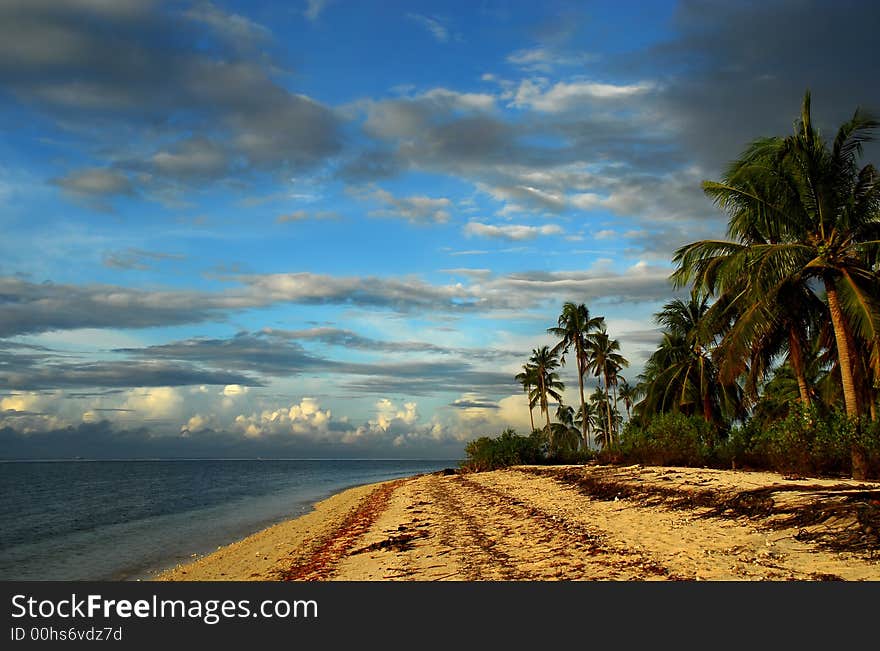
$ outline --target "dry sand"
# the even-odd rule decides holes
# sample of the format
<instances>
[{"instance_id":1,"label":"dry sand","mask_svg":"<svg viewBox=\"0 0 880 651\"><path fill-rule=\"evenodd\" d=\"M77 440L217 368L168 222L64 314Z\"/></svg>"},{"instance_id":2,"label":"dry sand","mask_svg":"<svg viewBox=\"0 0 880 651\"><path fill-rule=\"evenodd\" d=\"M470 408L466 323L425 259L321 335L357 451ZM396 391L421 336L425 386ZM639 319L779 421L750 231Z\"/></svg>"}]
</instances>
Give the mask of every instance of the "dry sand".
<instances>
[{"instance_id":1,"label":"dry sand","mask_svg":"<svg viewBox=\"0 0 880 651\"><path fill-rule=\"evenodd\" d=\"M312 513L272 527L190 563L161 573L158 580L453 580L880 580L880 483L847 480L787 479L775 473L656 467L569 466L565 467L521 467L485 473L453 475L433 474L353 488L319 503Z\"/></svg>"}]
</instances>

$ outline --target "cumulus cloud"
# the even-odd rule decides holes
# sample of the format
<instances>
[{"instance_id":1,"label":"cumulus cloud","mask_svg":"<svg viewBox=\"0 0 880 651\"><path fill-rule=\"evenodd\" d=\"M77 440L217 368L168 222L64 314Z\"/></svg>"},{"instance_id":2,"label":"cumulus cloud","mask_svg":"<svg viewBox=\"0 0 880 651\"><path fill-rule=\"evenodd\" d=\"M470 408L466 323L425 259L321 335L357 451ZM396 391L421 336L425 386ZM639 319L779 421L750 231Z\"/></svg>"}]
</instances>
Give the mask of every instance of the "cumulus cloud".
<instances>
[{"instance_id":1,"label":"cumulus cloud","mask_svg":"<svg viewBox=\"0 0 880 651\"><path fill-rule=\"evenodd\" d=\"M122 409L133 411L138 418L167 420L179 416L184 403L184 399L179 390L173 387L144 387L129 390Z\"/></svg>"},{"instance_id":2,"label":"cumulus cloud","mask_svg":"<svg viewBox=\"0 0 880 651\"><path fill-rule=\"evenodd\" d=\"M329 426L332 416L331 410L322 410L317 400L310 397L303 397L300 402L289 407L273 410L265 410L258 414L240 415L235 418L233 429L240 432L246 437L253 438L275 435L306 435L312 438L324 438L330 434Z\"/></svg>"},{"instance_id":3,"label":"cumulus cloud","mask_svg":"<svg viewBox=\"0 0 880 651\"><path fill-rule=\"evenodd\" d=\"M58 400L61 396L56 392L45 393L41 392L26 392L16 391L0 398L0 428L9 428L27 434L54 429L67 426L69 422L58 412Z\"/></svg>"}]
</instances>

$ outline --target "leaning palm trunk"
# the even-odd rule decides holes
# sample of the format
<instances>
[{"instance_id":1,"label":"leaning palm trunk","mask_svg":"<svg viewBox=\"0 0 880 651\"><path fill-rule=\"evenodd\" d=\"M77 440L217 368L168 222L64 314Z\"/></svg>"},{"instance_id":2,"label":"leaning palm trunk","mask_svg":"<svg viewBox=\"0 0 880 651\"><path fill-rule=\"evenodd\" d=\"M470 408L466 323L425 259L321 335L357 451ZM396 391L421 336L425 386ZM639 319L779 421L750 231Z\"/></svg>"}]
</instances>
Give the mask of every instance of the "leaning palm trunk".
<instances>
[{"instance_id":1,"label":"leaning palm trunk","mask_svg":"<svg viewBox=\"0 0 880 651\"><path fill-rule=\"evenodd\" d=\"M838 354L844 400L847 417L858 418L859 412L851 359L850 350L845 321L837 292L831 281L826 280L825 285L831 319L834 331Z\"/></svg>"},{"instance_id":2,"label":"leaning palm trunk","mask_svg":"<svg viewBox=\"0 0 880 651\"><path fill-rule=\"evenodd\" d=\"M531 401L529 401L529 412L531 428L531 432L534 432L535 428L533 413L533 409L531 403Z\"/></svg>"},{"instance_id":3,"label":"leaning palm trunk","mask_svg":"<svg viewBox=\"0 0 880 651\"><path fill-rule=\"evenodd\" d=\"M842 385L847 416L852 419L858 419L859 411L853 376L849 341L845 323L837 292L831 281L826 279L825 285L829 308L837 346ZM860 444L854 443L851 448L852 477L861 480L866 479L867 471L867 454Z\"/></svg>"}]
</instances>

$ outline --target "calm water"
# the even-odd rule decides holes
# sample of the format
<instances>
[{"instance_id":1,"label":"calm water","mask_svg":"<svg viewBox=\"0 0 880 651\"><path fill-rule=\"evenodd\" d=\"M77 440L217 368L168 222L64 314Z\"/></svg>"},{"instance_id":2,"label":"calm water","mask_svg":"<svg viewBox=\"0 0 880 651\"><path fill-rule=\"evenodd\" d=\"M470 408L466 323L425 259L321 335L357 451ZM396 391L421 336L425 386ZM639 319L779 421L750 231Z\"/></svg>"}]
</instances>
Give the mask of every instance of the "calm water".
<instances>
[{"instance_id":1,"label":"calm water","mask_svg":"<svg viewBox=\"0 0 880 651\"><path fill-rule=\"evenodd\" d=\"M306 513L314 502L350 486L453 467L456 461L334 460L159 460L155 461L90 461L0 462L0 580L118 580L144 578L161 569L233 541L273 523Z\"/></svg>"}]
</instances>

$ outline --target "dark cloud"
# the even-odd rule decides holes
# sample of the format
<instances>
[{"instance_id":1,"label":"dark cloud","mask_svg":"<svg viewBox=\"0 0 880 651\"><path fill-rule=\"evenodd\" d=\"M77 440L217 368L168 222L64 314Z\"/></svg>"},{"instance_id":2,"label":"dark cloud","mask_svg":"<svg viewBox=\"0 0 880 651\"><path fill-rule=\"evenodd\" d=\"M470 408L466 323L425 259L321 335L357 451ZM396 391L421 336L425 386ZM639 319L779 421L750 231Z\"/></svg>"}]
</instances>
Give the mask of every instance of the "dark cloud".
<instances>
[{"instance_id":1,"label":"dark cloud","mask_svg":"<svg viewBox=\"0 0 880 651\"><path fill-rule=\"evenodd\" d=\"M230 371L208 370L191 364L171 363L159 361L114 361L24 364L20 361L13 367L0 367L0 390L30 391L52 389L76 389L92 387L113 387L117 388L201 385L225 385L232 384L260 386L259 380L247 375Z\"/></svg>"},{"instance_id":2,"label":"dark cloud","mask_svg":"<svg viewBox=\"0 0 880 651\"><path fill-rule=\"evenodd\" d=\"M247 371L272 376L287 376L323 370L332 370L334 362L309 354L297 343L286 341L274 341L247 333L241 333L229 339L192 339L147 347L118 349L116 352L151 360L169 360L199 363L217 368ZM227 382L223 384L243 384L239 382Z\"/></svg>"},{"instance_id":3,"label":"dark cloud","mask_svg":"<svg viewBox=\"0 0 880 651\"><path fill-rule=\"evenodd\" d=\"M169 291L163 292L152 292L115 286L97 285L65 285L49 283L36 284L15 278L0 278L0 337L54 330L85 328L136 328L191 323L220 318L232 305L222 297L190 292Z\"/></svg>"},{"instance_id":4,"label":"dark cloud","mask_svg":"<svg viewBox=\"0 0 880 651\"><path fill-rule=\"evenodd\" d=\"M475 359L497 359L498 353L475 354L468 349L444 349L414 342L379 342L342 330L319 333L313 331L304 333L271 331L262 333L241 333L229 339L194 339L136 349L132 348L119 349L115 352L138 358L192 364L212 368L230 369L267 376L280 377L324 373L347 377L365 377L369 379L344 381L343 388L369 394L434 395L445 392L486 392L505 394L513 384L509 374L476 370L471 361ZM362 362L347 362L307 352L294 338L335 344L350 342L355 347L376 352L441 353L449 355L451 359L410 361L384 359ZM249 382L227 382L245 384L254 382L248 378Z\"/></svg>"},{"instance_id":5,"label":"dark cloud","mask_svg":"<svg viewBox=\"0 0 880 651\"><path fill-rule=\"evenodd\" d=\"M327 327L318 327L305 330L287 330L267 329L262 332L271 337L304 341L317 341L325 345L371 351L377 351L397 353L428 353L444 355L458 355L466 358L496 360L504 358L516 357L520 354L516 351L446 347L426 342L410 341L385 341L363 336L349 330Z\"/></svg>"},{"instance_id":6,"label":"dark cloud","mask_svg":"<svg viewBox=\"0 0 880 651\"><path fill-rule=\"evenodd\" d=\"M407 376L396 375L399 370L392 367L385 367L386 371L396 371L387 375L378 375L365 379L345 381L342 388L365 394L416 396L429 396L446 393L479 393L502 397L521 390L510 373L471 370L464 366L447 365L446 367L430 368L423 373L418 373L415 366L403 371L413 371ZM381 367L376 366L373 370L380 371Z\"/></svg>"},{"instance_id":7,"label":"dark cloud","mask_svg":"<svg viewBox=\"0 0 880 651\"><path fill-rule=\"evenodd\" d=\"M75 171L64 177L54 179L53 183L76 195L88 197L95 196L133 195L133 186L127 177L119 172L108 169L88 168Z\"/></svg>"},{"instance_id":8,"label":"dark cloud","mask_svg":"<svg viewBox=\"0 0 880 651\"><path fill-rule=\"evenodd\" d=\"M384 150L367 150L350 156L341 166L337 174L343 181L354 183L361 183L367 181L375 181L393 177L403 172L402 162L392 152Z\"/></svg>"},{"instance_id":9,"label":"dark cloud","mask_svg":"<svg viewBox=\"0 0 880 651\"><path fill-rule=\"evenodd\" d=\"M306 273L243 275L230 278L244 285L221 292L166 290L149 291L113 285L70 285L31 282L14 277L0 277L0 337L57 330L88 328L145 328L222 320L232 313L276 304L335 305L385 309L403 313L487 313L498 310L535 308L559 300L603 299L615 302L636 302L656 300L669 294L668 269L639 265L624 273L603 270L520 273L481 279L479 283L436 285L414 278L343 277Z\"/></svg>"},{"instance_id":10,"label":"dark cloud","mask_svg":"<svg viewBox=\"0 0 880 651\"><path fill-rule=\"evenodd\" d=\"M679 4L673 23L674 38L648 52L644 58L632 63L642 70L666 70L666 85L660 99L664 111L678 122L683 145L715 173L757 136L788 135L798 114L805 89L812 89L814 121L832 138L831 130L850 117L857 106L880 111L880 86L866 82L875 78L877 53L876 26L880 21L880 3L861 1L787 0L727 3L705 0L686 0Z\"/></svg>"},{"instance_id":11,"label":"dark cloud","mask_svg":"<svg viewBox=\"0 0 880 651\"><path fill-rule=\"evenodd\" d=\"M269 30L239 15L230 14L209 3L197 3L183 10L179 5L132 0L109 2L82 0L61 3L40 0L35 2L7 2L0 6L0 87L28 109L35 108L102 147L103 166L72 170L57 181L58 185L78 194L107 196L131 193L137 185L160 195L192 183L260 170L274 173L311 167L341 150L339 122L331 110L304 96L289 91L272 81L270 62L254 46L268 41Z\"/></svg>"},{"instance_id":12,"label":"dark cloud","mask_svg":"<svg viewBox=\"0 0 880 651\"><path fill-rule=\"evenodd\" d=\"M481 409L500 409L499 405L495 403L483 400L477 400L459 399L452 402L449 406L460 409L470 409L474 408Z\"/></svg>"}]
</instances>

